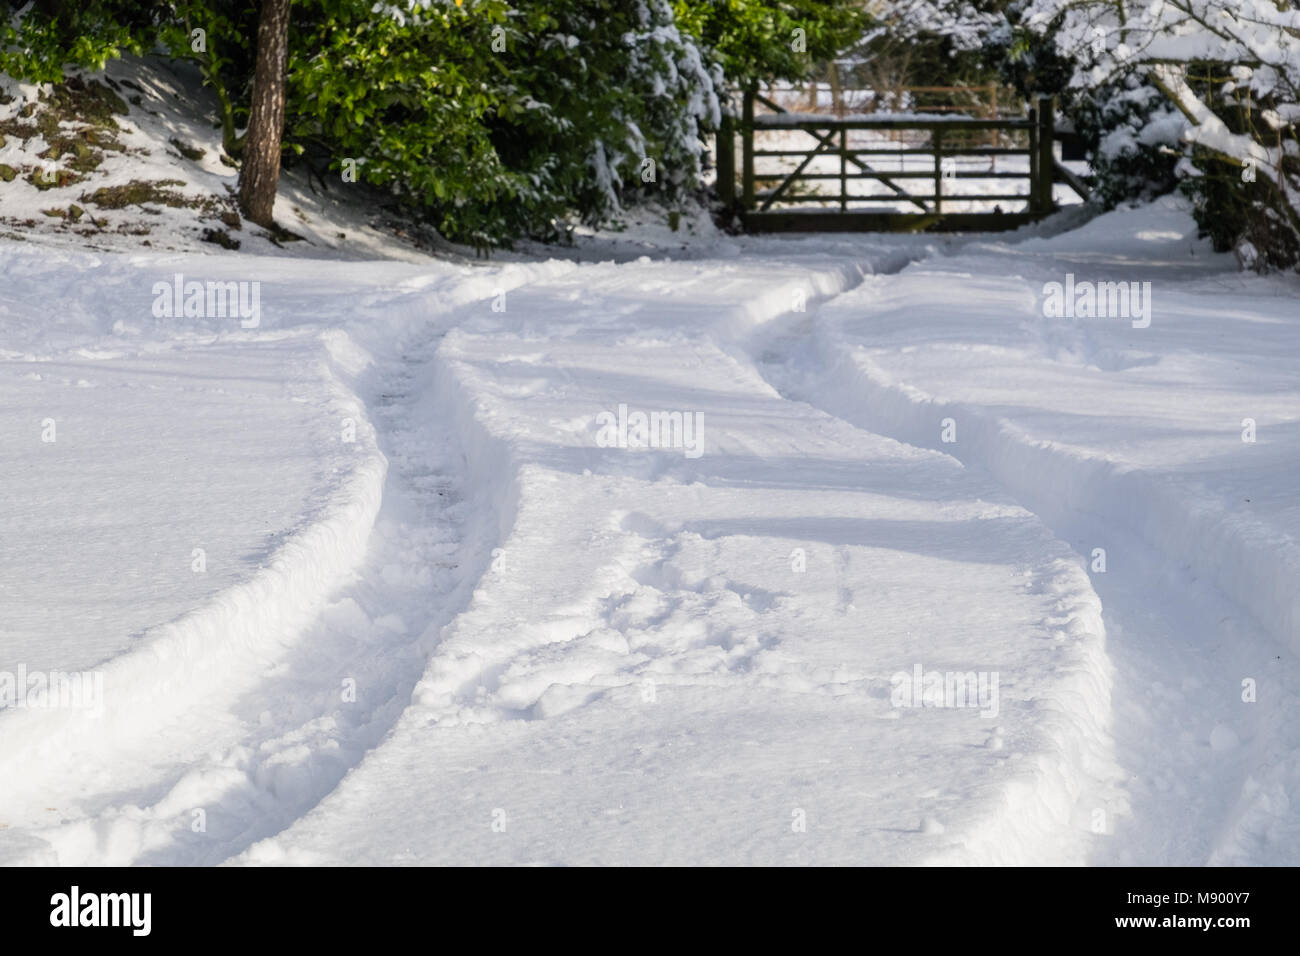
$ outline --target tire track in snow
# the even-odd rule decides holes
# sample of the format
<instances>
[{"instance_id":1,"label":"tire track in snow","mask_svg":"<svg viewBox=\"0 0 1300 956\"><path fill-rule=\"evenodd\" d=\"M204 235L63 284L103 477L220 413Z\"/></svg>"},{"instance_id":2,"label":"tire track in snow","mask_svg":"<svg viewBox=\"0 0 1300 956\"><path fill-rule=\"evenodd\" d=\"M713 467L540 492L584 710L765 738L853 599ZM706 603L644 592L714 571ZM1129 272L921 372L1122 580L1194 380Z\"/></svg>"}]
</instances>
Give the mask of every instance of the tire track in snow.
<instances>
[{"instance_id":1,"label":"tire track in snow","mask_svg":"<svg viewBox=\"0 0 1300 956\"><path fill-rule=\"evenodd\" d=\"M876 368L864 350L838 337L827 319L815 313L778 323L750 338L745 347L766 379L782 394L899 441L943 453L990 474L1017 502L1037 515L1087 563L1094 547L1104 543L1112 557L1108 573L1091 575L1103 605L1109 652L1119 677L1113 698L1119 757L1127 772L1130 807L1103 819L1110 838L1092 855L1094 863L1182 865L1249 861L1253 842L1271 829L1274 842L1296 833L1296 824L1278 820L1269 809L1287 815L1287 771L1300 747L1295 721L1296 701L1287 688L1296 686L1300 671L1291 655L1275 653L1287 640L1296 611L1276 604L1275 578L1288 573L1285 559L1270 565L1258 542L1236 538L1212 516L1191 510L1176 489L1162 487L1156 478L1025 438L979 407L940 401ZM1230 696L1210 689L1222 686L1225 674L1235 683L1243 674L1257 677L1260 703L1248 712L1254 720L1242 728L1240 707L1229 707ZM1206 547L1225 549L1231 567L1260 565L1258 574L1231 574L1235 602L1216 588L1213 571L1200 561ZM939 422L949 417L960 423L963 438L954 444L939 441ZM1258 614L1277 628L1271 637L1252 616Z\"/></svg>"},{"instance_id":2,"label":"tire track in snow","mask_svg":"<svg viewBox=\"0 0 1300 956\"><path fill-rule=\"evenodd\" d=\"M207 701L199 711L177 715L163 736L202 741L205 721L228 727L232 719L242 727L235 744L215 739L213 752L176 762L174 770L142 792L116 792L91 803L87 816L27 834L49 845L50 862L173 865L217 863L259 839L273 834L318 802L383 735L405 707L429 651L425 629L453 615L464 563L476 556L460 553L466 516L455 442L428 407L428 359L434 343L429 341L400 366L373 368L357 386L367 397L378 447L389 464L382 492L360 541L367 552L359 574L344 590L315 601L292 647L268 662L222 715ZM359 435L369 427L359 405L355 408ZM350 345L339 337L335 350Z\"/></svg>"},{"instance_id":3,"label":"tire track in snow","mask_svg":"<svg viewBox=\"0 0 1300 956\"><path fill-rule=\"evenodd\" d=\"M488 560L475 542L490 539L494 529L468 534L459 443L440 415L430 359L444 330L456 317L448 308L491 299L501 287L512 288L557 270L547 265L509 268L463 282L441 301L430 300L417 279L396 294L372 295L363 307L403 311L409 323L395 356L377 361L340 329L322 332L333 384L335 418L354 420L363 491L347 486L341 493L346 507L291 539L264 581L257 579L218 595L214 612L203 608L162 629L181 650L155 644L143 651L173 662L175 674L160 671L152 657L126 663L156 694L133 699L125 717L90 742L71 719L65 728L33 727L32 752L53 753L63 741L64 778L81 774L87 781L72 813L53 826L33 817L5 834L8 855L20 862L103 865L181 865L218 863L286 826L317 803L381 739L407 705L441 625L453 617ZM321 568L320 554L338 555L337 567ZM23 756L7 737L6 759ZM29 789L41 790L41 779L28 776ZM191 618L207 623L186 631ZM212 666L234 654L234 664ZM309 578L295 587L292 575Z\"/></svg>"},{"instance_id":4,"label":"tire track in snow","mask_svg":"<svg viewBox=\"0 0 1300 956\"><path fill-rule=\"evenodd\" d=\"M574 729L611 719L623 735L654 730L635 708L638 682L656 673L676 703L763 690L766 725L801 712L788 701L824 696L885 719L900 718L878 669L915 656L910 626L928 620L931 634L921 650L956 659L1014 659L1025 687L1014 690L1012 747L1003 765L996 740L955 745L952 761L994 788L974 799L945 779L909 777L846 796L834 815L840 826L870 829L872 839L913 859L956 845L968 861L1078 860L1090 839L1076 811L1107 797L1106 708L1088 712L1086 702L1106 698L1098 601L1066 550L1024 509L987 500L988 482L967 482L953 461L909 448L782 397L760 380L750 360L720 353L709 322L739 334L785 313L793 290L824 298L861 280L852 268L789 262L765 284L703 275L707 293L679 287L663 306L646 307L644 293L664 284L653 272L587 277L526 301L522 320L505 319L449 335L440 361L457 387L448 396L476 474L499 485L505 566L530 573L485 575L471 608L450 624L408 711L392 734L329 799L280 837L254 846L239 862L276 863L627 859L625 846L556 845L531 784L527 796L499 782L534 765L532 747L569 749ZM590 449L580 438L587 412L632 394L669 407L702 408L720 445L704 464L677 463L664 474L652 459ZM804 607L767 570L734 571L744 550L773 540L782 566L790 547L803 541L832 572L827 592ZM598 751L592 761L545 770L562 792L539 798L548 807L576 803L566 827L580 828L608 793L611 772ZM874 768L926 755L935 724L908 721L877 727L847 720L854 739L865 730L871 756L827 758ZM681 833L658 817L680 799L647 774L641 781L657 799L632 821L651 859L679 859ZM875 628L866 670L824 667L810 634L858 629ZM480 844L471 805L503 806L535 825L535 845ZM901 620L906 595L887 613L858 616L852 601L897 576L923 581L927 604ZM711 838L719 854L780 852L751 831L732 844L737 819L754 822L742 793L715 813L736 815ZM1000 626L974 632L968 623L1009 597L1026 614L1025 631L1009 649ZM949 603L938 596L933 580L956 569L952 559L975 562ZM910 814L941 805L952 832L909 828ZM619 317L592 342L574 305L579 284L594 325ZM494 761L493 743L531 733L540 739ZM827 851L848 860L863 847L850 841ZM789 647L763 636L780 618ZM611 369L630 361L637 367L637 385ZM1027 786L1035 774L1052 777L1052 787ZM438 832L436 846L404 836ZM546 326L548 316L563 316L563 332ZM929 524L934 541L909 537Z\"/></svg>"},{"instance_id":5,"label":"tire track in snow","mask_svg":"<svg viewBox=\"0 0 1300 956\"><path fill-rule=\"evenodd\" d=\"M145 632L140 645L99 667L107 700L101 717L89 716L82 709L58 708L5 714L0 774L5 780L4 815L14 832L6 834L6 852L33 853L40 862L58 861L37 834L63 828L44 826L39 810L47 803L81 802L92 787L107 783L114 771L113 752L118 745L137 741L168 748L175 744L163 730L181 725L196 699L218 698L234 683L252 678L267 662L279 659L313 615L315 607L360 560L381 495L385 464L363 430L353 465L308 524L291 534L251 577L219 592L208 601L171 622ZM322 369L325 394L320 406L341 417L353 407L349 395ZM126 779L150 766L148 760L132 767Z\"/></svg>"}]
</instances>

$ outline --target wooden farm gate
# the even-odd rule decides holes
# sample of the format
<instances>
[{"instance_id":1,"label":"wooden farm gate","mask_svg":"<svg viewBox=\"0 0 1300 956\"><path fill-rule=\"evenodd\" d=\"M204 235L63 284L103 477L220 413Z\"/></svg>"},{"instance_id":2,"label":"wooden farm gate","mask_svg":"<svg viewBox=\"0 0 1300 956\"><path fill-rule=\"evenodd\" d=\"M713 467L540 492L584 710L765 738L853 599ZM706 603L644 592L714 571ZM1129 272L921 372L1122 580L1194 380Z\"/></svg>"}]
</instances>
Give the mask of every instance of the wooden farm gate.
<instances>
[{"instance_id":1,"label":"wooden farm gate","mask_svg":"<svg viewBox=\"0 0 1300 956\"><path fill-rule=\"evenodd\" d=\"M995 231L1013 229L1053 212L1052 183L1062 180L1087 200L1089 187L1054 159L1054 107L1051 98L1040 98L1027 117L995 117L869 114L842 116L789 112L768 98L752 92L746 95L741 118L725 118L718 139L718 182L720 195L728 198L749 231ZM962 193L958 187L961 180L995 180L999 185L993 193ZM787 142L764 148L773 133L802 133L809 144L792 149ZM961 168L963 157L991 157L990 169ZM1015 168L997 170L997 157L1028 157ZM995 206L990 211L961 211L954 206L973 203ZM879 202L904 207L907 211L880 211ZM755 116L756 102L773 111ZM866 181L884 188L854 189ZM871 136L850 137L856 131L877 131ZM736 162L736 140L740 141L739 171ZM882 168L887 159L899 168ZM1028 187L1008 192L1014 184ZM831 184L831 193L817 188Z\"/></svg>"}]
</instances>

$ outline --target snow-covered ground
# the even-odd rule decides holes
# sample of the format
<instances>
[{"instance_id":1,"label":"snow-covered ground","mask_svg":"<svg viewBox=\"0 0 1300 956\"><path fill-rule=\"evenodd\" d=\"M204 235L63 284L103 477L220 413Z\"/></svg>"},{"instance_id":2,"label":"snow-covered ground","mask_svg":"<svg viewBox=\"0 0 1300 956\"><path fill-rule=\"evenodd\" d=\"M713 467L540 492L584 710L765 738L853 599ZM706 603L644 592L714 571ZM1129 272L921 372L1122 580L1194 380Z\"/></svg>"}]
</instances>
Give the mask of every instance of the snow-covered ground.
<instances>
[{"instance_id":1,"label":"snow-covered ground","mask_svg":"<svg viewBox=\"0 0 1300 956\"><path fill-rule=\"evenodd\" d=\"M1300 829L1300 702L1297 698L1300 379L1295 279L1243 277L1196 239L1186 208L1171 199L1054 235L1041 228L1006 237L702 238L681 257L592 262L524 257L498 264L79 252L56 240L0 245L0 675L87 672L81 697L0 712L0 861L59 863L1295 863ZM1050 318L1045 285L1149 281L1148 318ZM259 316L157 314L177 273L186 281L258 283Z\"/></svg>"}]
</instances>

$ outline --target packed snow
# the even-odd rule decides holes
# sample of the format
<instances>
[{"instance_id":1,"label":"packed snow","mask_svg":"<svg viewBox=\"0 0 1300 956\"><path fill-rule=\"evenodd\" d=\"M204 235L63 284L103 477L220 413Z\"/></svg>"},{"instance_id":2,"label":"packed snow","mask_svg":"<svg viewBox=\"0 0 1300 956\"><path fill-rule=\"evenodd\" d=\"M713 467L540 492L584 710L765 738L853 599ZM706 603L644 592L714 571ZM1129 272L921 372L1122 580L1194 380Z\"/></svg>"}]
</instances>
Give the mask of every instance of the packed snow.
<instances>
[{"instance_id":1,"label":"packed snow","mask_svg":"<svg viewBox=\"0 0 1300 956\"><path fill-rule=\"evenodd\" d=\"M573 257L473 264L80 251L58 244L0 246L0 472L5 512L0 597L0 862L76 864L1295 863L1300 823L1296 470L1300 385L1295 278L1246 277L1201 242L1182 203L1169 201L998 237L730 238L707 234L679 259L586 241ZM208 284L257 290L257 315L209 309Z\"/></svg>"}]
</instances>

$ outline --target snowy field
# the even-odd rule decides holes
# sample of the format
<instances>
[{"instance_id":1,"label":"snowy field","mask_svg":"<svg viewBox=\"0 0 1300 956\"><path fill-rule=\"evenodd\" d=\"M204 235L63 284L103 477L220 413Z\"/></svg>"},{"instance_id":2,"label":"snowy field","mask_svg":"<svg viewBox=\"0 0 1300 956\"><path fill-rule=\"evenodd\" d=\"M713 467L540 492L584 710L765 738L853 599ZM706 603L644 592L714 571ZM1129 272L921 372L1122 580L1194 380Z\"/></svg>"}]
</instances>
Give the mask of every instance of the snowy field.
<instances>
[{"instance_id":1,"label":"snowy field","mask_svg":"<svg viewBox=\"0 0 1300 956\"><path fill-rule=\"evenodd\" d=\"M1249 278L1199 240L1184 206L1168 199L1049 237L1045 229L1001 237L705 238L677 260L398 263L182 253L95 253L27 242L0 245L0 690L11 704L0 718L0 862L75 864L729 863L1274 864L1300 862L1300 506L1300 287L1294 278ZM185 281L259 283L256 325L229 314L158 315L179 273ZM1123 280L1146 292L1134 317L1052 317L1046 286ZM60 702L11 676L84 673L78 693Z\"/></svg>"}]
</instances>

